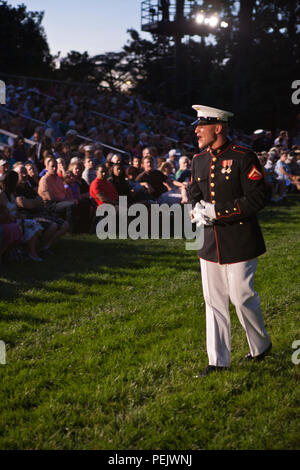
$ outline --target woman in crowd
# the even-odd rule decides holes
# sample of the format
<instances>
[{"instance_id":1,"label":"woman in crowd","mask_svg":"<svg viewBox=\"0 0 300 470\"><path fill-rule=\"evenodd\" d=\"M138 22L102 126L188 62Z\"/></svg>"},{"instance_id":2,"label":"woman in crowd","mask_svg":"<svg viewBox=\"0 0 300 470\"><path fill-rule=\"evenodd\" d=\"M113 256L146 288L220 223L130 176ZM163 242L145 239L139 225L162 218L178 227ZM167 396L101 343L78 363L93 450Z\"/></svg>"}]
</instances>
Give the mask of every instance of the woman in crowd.
<instances>
[{"instance_id":1,"label":"woman in crowd","mask_svg":"<svg viewBox=\"0 0 300 470\"><path fill-rule=\"evenodd\" d=\"M58 159L57 157L57 175L62 179L64 179L66 172L66 162L64 158L63 157L59 157Z\"/></svg>"},{"instance_id":2,"label":"woman in crowd","mask_svg":"<svg viewBox=\"0 0 300 470\"><path fill-rule=\"evenodd\" d=\"M12 222L12 219L8 210L4 205L0 205L0 265L2 260L2 255L9 250L18 246L22 239L22 234L18 224L16 222ZM0 196L1 199L1 193Z\"/></svg>"},{"instance_id":3,"label":"woman in crowd","mask_svg":"<svg viewBox=\"0 0 300 470\"><path fill-rule=\"evenodd\" d=\"M43 261L37 254L38 239L43 230L43 228L36 220L23 218L18 214L17 205L15 195L16 188L18 181L18 174L14 171L10 171L7 175L5 179L2 183L3 190L0 194L0 206L4 207L8 210L10 217L10 222L16 222L22 233L22 242L27 246L29 259L36 261Z\"/></svg>"},{"instance_id":4,"label":"woman in crowd","mask_svg":"<svg viewBox=\"0 0 300 470\"><path fill-rule=\"evenodd\" d=\"M183 204L188 202L187 189L188 183L184 182L177 181L173 173L173 166L168 162L164 162L158 169L168 178L166 182L168 186L168 192L164 193L160 196L159 203L166 203L170 205L174 203L179 203Z\"/></svg>"},{"instance_id":5,"label":"woman in crowd","mask_svg":"<svg viewBox=\"0 0 300 470\"><path fill-rule=\"evenodd\" d=\"M91 199L89 191L89 186L86 181L82 177L84 167L81 161L75 161L74 163L70 163L69 170L73 173L74 177L74 182L78 184L79 190L79 196L77 204L77 210L79 221L79 232L90 232L95 216L95 205Z\"/></svg>"}]
</instances>

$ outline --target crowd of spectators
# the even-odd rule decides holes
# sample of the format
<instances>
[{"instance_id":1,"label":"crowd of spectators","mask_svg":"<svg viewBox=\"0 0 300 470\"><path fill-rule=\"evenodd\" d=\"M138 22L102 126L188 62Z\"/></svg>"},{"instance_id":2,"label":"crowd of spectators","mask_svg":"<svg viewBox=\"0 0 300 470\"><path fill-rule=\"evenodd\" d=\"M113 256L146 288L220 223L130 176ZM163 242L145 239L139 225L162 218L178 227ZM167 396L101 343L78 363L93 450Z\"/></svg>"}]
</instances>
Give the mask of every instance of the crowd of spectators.
<instances>
[{"instance_id":1,"label":"crowd of spectators","mask_svg":"<svg viewBox=\"0 0 300 470\"><path fill-rule=\"evenodd\" d=\"M154 202L171 204L176 203L184 204L188 202L187 192L191 174L191 162L193 154L197 151L194 139L194 129L188 125L190 118L175 111L170 111L160 104L151 104L130 96L103 91L96 93L92 90L54 86L42 94L37 88L26 89L9 84L6 108L2 107L0 115L0 179L0 256L4 253L4 258L41 260L52 253L53 247L62 235L70 233L91 233L95 232L96 210L99 205L108 202L118 207L118 196L127 196L128 205L139 201L147 205ZM257 153L263 168L269 193L269 201L275 204L284 199L288 191L300 191L300 143L297 135L290 139L286 131L281 131L274 137L270 131L259 130L249 137L239 130L232 130L231 136L235 143L252 147Z\"/></svg>"}]
</instances>

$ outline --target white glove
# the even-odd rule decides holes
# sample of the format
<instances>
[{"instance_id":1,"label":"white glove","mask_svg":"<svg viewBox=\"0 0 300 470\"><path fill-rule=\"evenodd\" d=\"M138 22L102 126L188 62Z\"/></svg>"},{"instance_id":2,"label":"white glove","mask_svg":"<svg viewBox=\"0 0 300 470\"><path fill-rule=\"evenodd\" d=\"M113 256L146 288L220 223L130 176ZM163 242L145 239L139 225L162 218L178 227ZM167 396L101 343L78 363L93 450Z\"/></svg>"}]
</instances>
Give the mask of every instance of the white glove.
<instances>
[{"instance_id":1,"label":"white glove","mask_svg":"<svg viewBox=\"0 0 300 470\"><path fill-rule=\"evenodd\" d=\"M205 211L204 207L198 202L192 210L190 214L191 216L191 221L192 223L196 223L197 227L200 227L202 225L213 225L205 215L204 213Z\"/></svg>"},{"instance_id":2,"label":"white glove","mask_svg":"<svg viewBox=\"0 0 300 470\"><path fill-rule=\"evenodd\" d=\"M200 203L202 208L202 212L205 218L206 218L210 221L212 221L216 219L216 213L214 204L207 202L206 202L203 200L201 200Z\"/></svg>"}]
</instances>

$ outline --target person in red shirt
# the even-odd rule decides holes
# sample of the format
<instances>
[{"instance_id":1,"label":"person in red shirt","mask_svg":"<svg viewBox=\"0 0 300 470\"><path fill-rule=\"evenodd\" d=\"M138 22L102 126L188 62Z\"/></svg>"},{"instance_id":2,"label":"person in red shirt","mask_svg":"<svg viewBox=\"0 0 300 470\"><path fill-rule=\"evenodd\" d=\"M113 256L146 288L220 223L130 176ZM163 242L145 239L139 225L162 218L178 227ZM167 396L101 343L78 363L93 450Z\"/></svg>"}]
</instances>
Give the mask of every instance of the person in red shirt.
<instances>
[{"instance_id":1,"label":"person in red shirt","mask_svg":"<svg viewBox=\"0 0 300 470\"><path fill-rule=\"evenodd\" d=\"M118 195L117 191L115 187L111 182L106 180L107 176L107 171L105 165L100 164L96 168L96 179L94 179L90 185L90 194L92 198L96 201L97 207L105 203L111 204L117 206L118 204Z\"/></svg>"}]
</instances>

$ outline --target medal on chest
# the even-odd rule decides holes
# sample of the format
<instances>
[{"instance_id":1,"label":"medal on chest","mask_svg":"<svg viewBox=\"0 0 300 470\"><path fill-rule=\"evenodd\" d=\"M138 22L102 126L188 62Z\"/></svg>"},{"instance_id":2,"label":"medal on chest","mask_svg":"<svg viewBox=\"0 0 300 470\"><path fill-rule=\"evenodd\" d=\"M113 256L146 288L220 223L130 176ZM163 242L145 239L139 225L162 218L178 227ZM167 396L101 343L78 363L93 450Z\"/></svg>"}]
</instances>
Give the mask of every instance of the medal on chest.
<instances>
[{"instance_id":1,"label":"medal on chest","mask_svg":"<svg viewBox=\"0 0 300 470\"><path fill-rule=\"evenodd\" d=\"M221 172L224 174L229 174L231 173L231 169L233 161L234 160L223 160L222 163L222 168Z\"/></svg>"}]
</instances>

